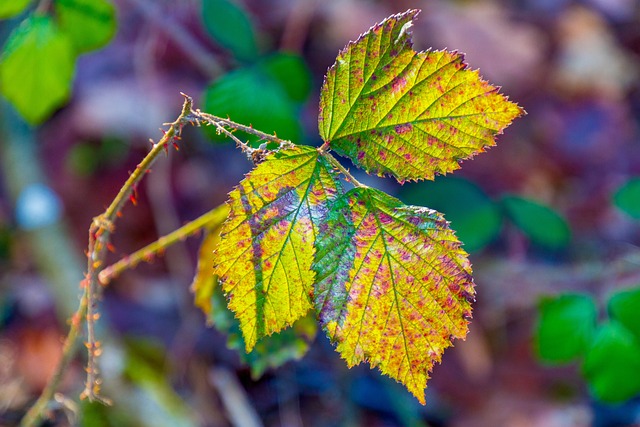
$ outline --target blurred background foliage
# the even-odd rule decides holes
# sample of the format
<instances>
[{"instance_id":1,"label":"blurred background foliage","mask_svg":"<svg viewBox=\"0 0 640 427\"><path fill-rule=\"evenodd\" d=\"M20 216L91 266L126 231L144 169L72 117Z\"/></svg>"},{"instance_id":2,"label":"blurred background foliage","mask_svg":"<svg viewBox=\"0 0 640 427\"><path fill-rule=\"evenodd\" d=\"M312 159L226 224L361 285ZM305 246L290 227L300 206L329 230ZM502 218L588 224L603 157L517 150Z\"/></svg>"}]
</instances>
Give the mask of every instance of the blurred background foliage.
<instances>
[{"instance_id":1,"label":"blurred background foliage","mask_svg":"<svg viewBox=\"0 0 640 427\"><path fill-rule=\"evenodd\" d=\"M0 0L0 95L0 425L14 425L44 385L59 355L67 317L77 306L87 229L92 217L104 209L159 132L158 126L177 117L183 92L194 96L200 109L306 144L320 145L317 129L318 92L325 72L343 46L389 14L412 8L424 9L413 29L416 48L449 48L465 52L469 64L529 112L498 139L498 145L451 175L428 182L400 185L363 174L346 163L363 183L372 183L408 203L424 205L443 212L472 256L478 293L470 335L446 353L429 382L426 407L421 407L402 387L363 366L348 370L324 337L307 320L247 355L237 353L243 343L219 293L202 297L215 308L209 320L195 306L189 289L198 261L199 238L169 249L163 258L122 275L104 292L100 335L104 343L102 363L105 393L116 401L111 408L76 401L84 378L82 355L67 375L48 425L117 426L333 426L627 426L640 424L640 121L640 4L634 0L339 0L180 0ZM186 129L180 151L157 163L139 191L139 206L126 208L116 230L114 261L221 203L251 166L229 141L208 129Z\"/></svg>"}]
</instances>

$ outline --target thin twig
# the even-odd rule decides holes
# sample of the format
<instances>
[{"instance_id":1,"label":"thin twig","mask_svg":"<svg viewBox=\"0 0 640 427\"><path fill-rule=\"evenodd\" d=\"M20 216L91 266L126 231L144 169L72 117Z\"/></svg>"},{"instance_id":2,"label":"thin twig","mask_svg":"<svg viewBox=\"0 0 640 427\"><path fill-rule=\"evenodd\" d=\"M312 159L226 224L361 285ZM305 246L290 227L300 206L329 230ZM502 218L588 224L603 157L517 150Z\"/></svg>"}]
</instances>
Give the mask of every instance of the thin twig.
<instances>
[{"instance_id":1,"label":"thin twig","mask_svg":"<svg viewBox=\"0 0 640 427\"><path fill-rule=\"evenodd\" d=\"M75 346L85 314L87 310L88 302L87 294L85 292L81 299L79 307L77 311L71 319L69 332L64 342L61 361L60 359L53 374L38 399L25 415L20 423L21 427L29 427L36 426L43 416L55 392L75 353Z\"/></svg>"},{"instance_id":2,"label":"thin twig","mask_svg":"<svg viewBox=\"0 0 640 427\"><path fill-rule=\"evenodd\" d=\"M185 122L185 118L191 113L192 99L184 94L185 99L181 113L177 120L173 122L158 143L156 143L150 151L131 174L112 202L103 214L95 218L89 233L88 276L88 282L85 290L87 294L88 304L86 316L87 328L87 345L88 355L86 384L80 398L86 398L90 401L99 401L106 404L111 403L100 396L100 382L98 368L96 361L101 352L100 343L95 337L94 325L99 316L96 309L97 300L96 295L96 288L99 283L99 274L102 269L107 248L117 215L128 200L135 202L135 190L139 182L155 161L160 153L168 149L168 145L178 136Z\"/></svg>"},{"instance_id":3,"label":"thin twig","mask_svg":"<svg viewBox=\"0 0 640 427\"><path fill-rule=\"evenodd\" d=\"M78 309L72 318L70 330L65 340L62 356L51 378L39 398L27 413L21 422L22 427L35 427L43 417L47 407L53 396L74 353L75 343L83 320L87 321L87 346L88 350L87 379L82 397L107 403L109 401L99 395L100 383L96 361L100 353L99 343L95 338L94 324L98 316L96 309L96 288L99 282L98 277L102 269L114 223L118 214L126 202L133 194L138 183L144 176L160 153L178 136L192 111L192 99L184 94L185 99L181 113L177 120L173 122L158 143L154 144L153 148L135 169L105 212L93 220L89 232L87 272L86 276L82 283L84 290Z\"/></svg>"},{"instance_id":4,"label":"thin twig","mask_svg":"<svg viewBox=\"0 0 640 427\"><path fill-rule=\"evenodd\" d=\"M102 270L99 276L100 283L104 286L108 284L125 270L133 268L141 262L148 262L161 252L166 248L198 232L206 226L222 222L228 214L228 208L226 204L223 204L184 225L171 233L158 239L158 240L123 258Z\"/></svg>"},{"instance_id":5,"label":"thin twig","mask_svg":"<svg viewBox=\"0 0 640 427\"><path fill-rule=\"evenodd\" d=\"M279 138L275 135L268 134L264 132L257 130L250 126L243 125L224 118L218 117L207 113L201 112L199 109L194 111L192 117L200 122L202 122L216 126L216 124L224 126L250 134L255 136L262 140L274 142L281 146L291 144L290 141L284 140Z\"/></svg>"},{"instance_id":6,"label":"thin twig","mask_svg":"<svg viewBox=\"0 0 640 427\"><path fill-rule=\"evenodd\" d=\"M102 266L102 263L105 256L105 248L108 242L109 235L113 230L113 222L106 219L101 216L94 219L90 228L89 233L87 278L85 284L85 295L88 302L86 312L87 334L87 339L86 346L88 351L87 372L87 376L84 390L81 395L81 399L87 398L91 401L98 401L106 405L112 405L109 399L100 396L100 391L99 370L97 364L97 358L101 354L100 343L95 337L95 323L99 317L97 310L97 299L96 295L97 277Z\"/></svg>"}]
</instances>

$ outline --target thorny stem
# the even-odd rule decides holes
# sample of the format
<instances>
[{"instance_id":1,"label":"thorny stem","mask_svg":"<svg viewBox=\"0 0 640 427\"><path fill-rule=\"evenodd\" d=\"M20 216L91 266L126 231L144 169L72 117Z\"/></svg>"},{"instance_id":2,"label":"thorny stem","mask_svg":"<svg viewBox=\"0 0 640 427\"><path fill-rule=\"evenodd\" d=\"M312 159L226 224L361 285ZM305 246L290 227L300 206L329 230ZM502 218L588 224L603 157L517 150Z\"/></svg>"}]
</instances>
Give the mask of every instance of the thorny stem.
<instances>
[{"instance_id":1,"label":"thorny stem","mask_svg":"<svg viewBox=\"0 0 640 427\"><path fill-rule=\"evenodd\" d=\"M75 344L81 328L82 322L87 310L88 301L86 292L82 297L77 311L70 320L70 329L63 345L62 356L53 374L38 399L25 415L21 422L21 427L29 427L37 425L43 416L60 382L70 363L75 352Z\"/></svg>"},{"instance_id":2,"label":"thorny stem","mask_svg":"<svg viewBox=\"0 0 640 427\"><path fill-rule=\"evenodd\" d=\"M112 202L103 214L95 218L89 233L88 274L88 282L85 290L88 300L88 304L86 316L87 328L87 346L88 352L86 388L81 394L81 398L86 398L90 401L96 400L107 404L111 403L100 396L100 382L96 359L101 354L100 343L95 339L94 325L99 316L96 310L96 288L99 283L99 274L103 267L104 260L110 240L110 235L113 231L113 225L119 212L128 200L135 202L135 192L138 183L150 168L160 153L168 149L168 145L178 136L192 109L192 99L184 94L185 99L180 116L174 122L170 124L169 128L131 174Z\"/></svg>"},{"instance_id":3,"label":"thorny stem","mask_svg":"<svg viewBox=\"0 0 640 427\"><path fill-rule=\"evenodd\" d=\"M225 203L213 209L199 217L191 221L169 234L160 238L154 242L123 258L102 270L98 277L102 285L108 285L115 278L124 271L135 267L141 262L149 262L166 248L188 237L197 233L205 227L219 224L225 219L228 214L228 208Z\"/></svg>"},{"instance_id":4,"label":"thorny stem","mask_svg":"<svg viewBox=\"0 0 640 427\"><path fill-rule=\"evenodd\" d=\"M86 385L81 397L99 401L108 404L108 400L99 395L100 383L96 363L96 359L100 352L99 342L95 339L94 324L98 316L96 310L96 288L99 283L99 275L101 271L115 220L118 214L126 202L134 193L137 184L144 176L160 153L165 150L174 139L179 137L180 132L185 123L189 122L192 109L192 99L184 94L185 99L181 113L147 155L135 169L105 212L94 219L89 230L88 260L86 277L81 284L84 290L78 309L72 318L69 332L65 340L62 356L53 374L39 398L26 414L20 423L22 427L35 427L43 417L47 407L65 372L74 353L75 345L83 320L87 321L87 346L88 350L87 377Z\"/></svg>"},{"instance_id":5,"label":"thorny stem","mask_svg":"<svg viewBox=\"0 0 640 427\"><path fill-rule=\"evenodd\" d=\"M325 144L319 148L318 151L329 163L341 172L346 178L350 182L356 187L363 188L368 188L367 186L361 183L353 177L347 169L341 165L339 161L332 155L327 151L329 147Z\"/></svg>"},{"instance_id":6,"label":"thorny stem","mask_svg":"<svg viewBox=\"0 0 640 427\"><path fill-rule=\"evenodd\" d=\"M257 130L250 126L243 125L224 118L218 117L207 113L201 112L199 109L192 112L192 118L198 120L199 122L213 125L217 127L221 125L223 126L227 126L233 129L242 131L256 136L262 140L270 141L282 145L288 142L288 141L279 138L275 135L268 134L264 132Z\"/></svg>"}]
</instances>

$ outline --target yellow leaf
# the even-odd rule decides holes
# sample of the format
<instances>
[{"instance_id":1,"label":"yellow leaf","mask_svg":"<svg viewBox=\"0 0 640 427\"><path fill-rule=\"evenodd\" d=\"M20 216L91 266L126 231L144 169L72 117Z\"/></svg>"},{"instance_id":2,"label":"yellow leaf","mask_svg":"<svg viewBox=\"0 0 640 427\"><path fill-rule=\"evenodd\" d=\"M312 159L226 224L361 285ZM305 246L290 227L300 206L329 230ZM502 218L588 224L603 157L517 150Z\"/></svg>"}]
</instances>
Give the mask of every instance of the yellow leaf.
<instances>
[{"instance_id":1,"label":"yellow leaf","mask_svg":"<svg viewBox=\"0 0 640 427\"><path fill-rule=\"evenodd\" d=\"M391 16L373 27L356 41L348 44L327 73L321 93L319 127L321 137L337 153L348 157L358 166L371 173L394 176L398 181L432 179L436 173L445 174L459 168L459 161L472 157L495 144L494 137L525 111L499 93L497 88L482 80L477 70L469 70L463 60L463 56L457 52L433 51L416 52L412 47L409 29L418 11L410 10L405 13Z\"/></svg>"},{"instance_id":2,"label":"yellow leaf","mask_svg":"<svg viewBox=\"0 0 640 427\"><path fill-rule=\"evenodd\" d=\"M356 188L337 201L330 214L326 231L318 237L315 269L318 273L315 296L315 303L321 323L350 367L365 361L402 383L424 404L424 392L429 373L454 338L464 338L467 332L474 290L470 264L456 237L440 213L426 208L402 205L400 201L374 189ZM338 244L339 240L346 240L348 244Z\"/></svg>"},{"instance_id":3,"label":"yellow leaf","mask_svg":"<svg viewBox=\"0 0 640 427\"><path fill-rule=\"evenodd\" d=\"M315 275L311 267L315 251L314 245L319 223L323 221L327 210L326 204L336 196L339 186L327 161L312 147L297 146L270 155L261 163L231 192L229 202L230 214L222 229L220 242L214 254L214 273L220 277L224 291L229 298L229 307L238 318L245 342L247 352L253 348L258 339L279 331L292 324L312 308L311 297Z\"/></svg>"}]
</instances>

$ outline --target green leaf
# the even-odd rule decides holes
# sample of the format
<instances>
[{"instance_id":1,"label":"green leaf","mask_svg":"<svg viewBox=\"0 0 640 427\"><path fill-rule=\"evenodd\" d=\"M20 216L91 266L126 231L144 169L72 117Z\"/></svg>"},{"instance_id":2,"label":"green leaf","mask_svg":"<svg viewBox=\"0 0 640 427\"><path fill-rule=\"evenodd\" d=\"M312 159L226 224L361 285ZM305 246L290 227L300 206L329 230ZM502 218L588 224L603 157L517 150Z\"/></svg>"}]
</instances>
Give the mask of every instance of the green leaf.
<instances>
[{"instance_id":1,"label":"green leaf","mask_svg":"<svg viewBox=\"0 0 640 427\"><path fill-rule=\"evenodd\" d=\"M311 266L314 255L314 243L319 224L323 222L327 209L326 205L341 191L330 165L314 148L301 146L279 151L270 155L261 163L231 192L229 202L230 214L222 229L220 242L214 254L214 274L221 278L223 289L229 300L229 306L240 322L247 351L253 349L258 339L283 329L305 315L312 308L311 299L315 278Z\"/></svg>"},{"instance_id":2,"label":"green leaf","mask_svg":"<svg viewBox=\"0 0 640 427\"><path fill-rule=\"evenodd\" d=\"M595 332L597 316L597 310L594 300L590 296L582 294L563 294L554 298L547 298L542 300L539 307L540 313L535 336L537 351L541 360L554 363L562 363L569 362L583 355L590 344Z\"/></svg>"},{"instance_id":3,"label":"green leaf","mask_svg":"<svg viewBox=\"0 0 640 427\"><path fill-rule=\"evenodd\" d=\"M249 67L226 74L209 86L204 95L204 108L207 112L222 117L228 117L237 122L251 125L255 128L268 133L276 133L280 138L298 142L302 139L302 129L295 106L288 98L283 88L271 77L255 67ZM248 140L255 140L255 136L248 136Z\"/></svg>"},{"instance_id":4,"label":"green leaf","mask_svg":"<svg viewBox=\"0 0 640 427\"><path fill-rule=\"evenodd\" d=\"M409 30L418 10L411 10L402 14L394 15L374 26L356 41L348 44L327 73L321 92L319 127L321 137L338 153L348 157L358 166L378 175L391 175L401 182L408 180L433 179L435 173L445 174L459 168L459 161L469 158L495 144L494 137L524 111L499 93L497 88L482 80L477 71L468 70L461 54L455 52L433 51L417 52L413 50Z\"/></svg>"},{"instance_id":5,"label":"green leaf","mask_svg":"<svg viewBox=\"0 0 640 427\"><path fill-rule=\"evenodd\" d=\"M401 192L402 199L410 204L427 206L444 214L445 218L449 220L459 239L463 242L465 250L469 252L478 251L494 240L500 232L502 221L502 215L497 205L489 198L485 192L474 183L463 178L448 176L438 178L434 181L415 184L402 187Z\"/></svg>"},{"instance_id":6,"label":"green leaf","mask_svg":"<svg viewBox=\"0 0 640 427\"><path fill-rule=\"evenodd\" d=\"M613 197L614 204L625 213L635 219L640 219L640 177L631 179L617 190Z\"/></svg>"},{"instance_id":7,"label":"green leaf","mask_svg":"<svg viewBox=\"0 0 640 427\"><path fill-rule=\"evenodd\" d=\"M374 189L357 188L350 191L331 208L326 224L321 226L317 244L317 254L313 267L318 276L315 288L315 305L322 325L350 367L365 361L403 384L424 404L424 391L429 372L453 339L466 337L474 292L470 265L466 254L442 215L430 209L403 205L400 201ZM340 244L341 239L348 239L348 245Z\"/></svg>"},{"instance_id":8,"label":"green leaf","mask_svg":"<svg viewBox=\"0 0 640 427\"><path fill-rule=\"evenodd\" d=\"M31 0L0 0L0 19L5 19L13 17L18 15L24 11L31 2Z\"/></svg>"},{"instance_id":9,"label":"green leaf","mask_svg":"<svg viewBox=\"0 0 640 427\"><path fill-rule=\"evenodd\" d=\"M36 15L27 19L11 34L0 59L0 91L16 108L31 125L40 123L50 116L52 112L66 102L70 94L75 60L72 46L67 36L59 30L52 20L46 16Z\"/></svg>"},{"instance_id":10,"label":"green leaf","mask_svg":"<svg viewBox=\"0 0 640 427\"><path fill-rule=\"evenodd\" d=\"M262 70L280 84L292 101L300 103L305 101L308 97L311 91L312 81L311 71L302 57L296 54L284 53L277 53L264 60L260 65Z\"/></svg>"},{"instance_id":11,"label":"green leaf","mask_svg":"<svg viewBox=\"0 0 640 427\"><path fill-rule=\"evenodd\" d=\"M534 243L550 249L559 249L565 247L569 242L571 238L571 232L569 227L564 218L548 207L532 200L513 195L509 195L500 200L506 214L521 231Z\"/></svg>"},{"instance_id":12,"label":"green leaf","mask_svg":"<svg viewBox=\"0 0 640 427\"><path fill-rule=\"evenodd\" d=\"M77 53L82 53L98 49L106 45L115 34L117 24L116 19L115 9L112 3L107 0L55 0L55 10L60 29L68 35L74 46Z\"/></svg>"},{"instance_id":13,"label":"green leaf","mask_svg":"<svg viewBox=\"0 0 640 427\"><path fill-rule=\"evenodd\" d=\"M608 306L608 311L611 318L616 320L634 334L637 340L640 342L640 288L627 289L629 290L619 291L610 298Z\"/></svg>"},{"instance_id":14,"label":"green leaf","mask_svg":"<svg viewBox=\"0 0 640 427\"><path fill-rule=\"evenodd\" d=\"M600 326L591 347L587 353L582 367L582 371L592 393L601 401L613 403L623 402L639 394L640 390L640 346L631 332L614 320Z\"/></svg>"},{"instance_id":15,"label":"green leaf","mask_svg":"<svg viewBox=\"0 0 640 427\"><path fill-rule=\"evenodd\" d=\"M247 12L237 2L229 0L202 0L202 15L204 26L208 34L223 47L229 49L234 55L240 59L246 60L255 58L258 54L255 30Z\"/></svg>"}]
</instances>

